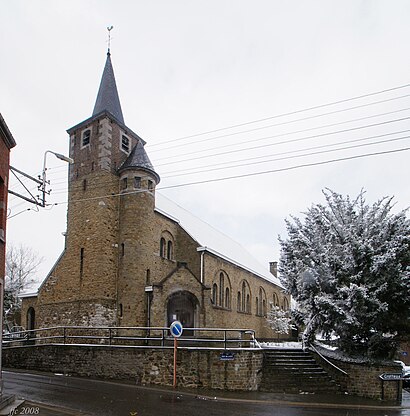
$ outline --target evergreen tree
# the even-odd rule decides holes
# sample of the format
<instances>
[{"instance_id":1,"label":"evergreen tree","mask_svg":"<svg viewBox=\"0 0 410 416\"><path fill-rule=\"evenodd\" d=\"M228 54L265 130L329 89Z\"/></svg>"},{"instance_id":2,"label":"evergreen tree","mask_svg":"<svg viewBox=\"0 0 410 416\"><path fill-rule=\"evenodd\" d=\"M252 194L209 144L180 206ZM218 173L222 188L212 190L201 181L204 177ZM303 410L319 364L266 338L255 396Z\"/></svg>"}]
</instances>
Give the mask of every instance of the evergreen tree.
<instances>
[{"instance_id":1,"label":"evergreen tree","mask_svg":"<svg viewBox=\"0 0 410 416\"><path fill-rule=\"evenodd\" d=\"M294 217L286 222L288 239L280 239L281 251L279 270L282 282L300 306L295 316L305 327L303 338L306 343L310 343L318 330L328 336L337 335L341 349L349 353L363 353L371 357L386 357L394 352L396 341L410 330L410 224L405 211L396 214L392 213L392 198L384 198L370 206L366 204L363 190L355 200L345 197L327 189L324 193L327 205L313 205L304 215L303 221Z\"/></svg>"}]
</instances>

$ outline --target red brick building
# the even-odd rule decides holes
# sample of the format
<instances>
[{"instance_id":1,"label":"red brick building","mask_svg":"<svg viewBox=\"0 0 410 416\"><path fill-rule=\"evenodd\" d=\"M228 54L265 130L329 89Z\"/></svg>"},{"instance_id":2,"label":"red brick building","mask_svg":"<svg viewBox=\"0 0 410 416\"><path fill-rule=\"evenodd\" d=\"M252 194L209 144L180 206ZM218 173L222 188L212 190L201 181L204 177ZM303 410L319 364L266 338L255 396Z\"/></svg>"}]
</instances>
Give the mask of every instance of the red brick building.
<instances>
[{"instance_id":1,"label":"red brick building","mask_svg":"<svg viewBox=\"0 0 410 416\"><path fill-rule=\"evenodd\" d=\"M1 284L3 287L5 274L6 232L7 202L10 159L10 149L14 147L16 143L3 118L0 113L0 278Z\"/></svg>"}]
</instances>

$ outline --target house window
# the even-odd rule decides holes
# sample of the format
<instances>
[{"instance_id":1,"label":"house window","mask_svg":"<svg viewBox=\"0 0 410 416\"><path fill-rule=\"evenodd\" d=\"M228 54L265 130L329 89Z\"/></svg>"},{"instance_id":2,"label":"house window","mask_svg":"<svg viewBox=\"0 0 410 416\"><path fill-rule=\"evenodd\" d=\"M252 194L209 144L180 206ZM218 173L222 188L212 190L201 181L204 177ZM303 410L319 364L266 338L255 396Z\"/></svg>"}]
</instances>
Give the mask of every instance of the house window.
<instances>
[{"instance_id":1,"label":"house window","mask_svg":"<svg viewBox=\"0 0 410 416\"><path fill-rule=\"evenodd\" d=\"M125 244L123 243L121 243L121 256L124 257L125 253Z\"/></svg>"},{"instance_id":2,"label":"house window","mask_svg":"<svg viewBox=\"0 0 410 416\"><path fill-rule=\"evenodd\" d=\"M89 128L82 133L82 147L88 146L90 143L91 131Z\"/></svg>"},{"instance_id":3,"label":"house window","mask_svg":"<svg viewBox=\"0 0 410 416\"><path fill-rule=\"evenodd\" d=\"M122 317L123 317L123 306L121 302L119 305L119 316Z\"/></svg>"},{"instance_id":4,"label":"house window","mask_svg":"<svg viewBox=\"0 0 410 416\"><path fill-rule=\"evenodd\" d=\"M134 188L138 189L141 188L141 177L134 177Z\"/></svg>"},{"instance_id":5,"label":"house window","mask_svg":"<svg viewBox=\"0 0 410 416\"><path fill-rule=\"evenodd\" d=\"M123 135L122 134L121 141L121 150L122 150L128 154L130 151L130 140L127 136Z\"/></svg>"}]
</instances>

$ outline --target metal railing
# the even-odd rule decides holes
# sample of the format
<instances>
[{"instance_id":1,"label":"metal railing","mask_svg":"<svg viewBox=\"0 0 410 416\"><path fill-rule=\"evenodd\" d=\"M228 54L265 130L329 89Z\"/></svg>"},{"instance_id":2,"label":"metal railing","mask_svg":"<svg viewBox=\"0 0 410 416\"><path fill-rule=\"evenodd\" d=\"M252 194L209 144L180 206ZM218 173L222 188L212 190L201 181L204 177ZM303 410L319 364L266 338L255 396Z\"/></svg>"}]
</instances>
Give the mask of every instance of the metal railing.
<instances>
[{"instance_id":1,"label":"metal railing","mask_svg":"<svg viewBox=\"0 0 410 416\"><path fill-rule=\"evenodd\" d=\"M58 326L24 331L3 335L3 348L27 345L42 345L46 344L69 345L93 345L151 347L171 347L173 343L173 338L170 334L168 327L98 327L76 326ZM207 328L184 328L183 336L178 339L178 343L182 347L209 348L229 349L236 348L262 348L255 337L255 331L251 329Z\"/></svg>"}]
</instances>

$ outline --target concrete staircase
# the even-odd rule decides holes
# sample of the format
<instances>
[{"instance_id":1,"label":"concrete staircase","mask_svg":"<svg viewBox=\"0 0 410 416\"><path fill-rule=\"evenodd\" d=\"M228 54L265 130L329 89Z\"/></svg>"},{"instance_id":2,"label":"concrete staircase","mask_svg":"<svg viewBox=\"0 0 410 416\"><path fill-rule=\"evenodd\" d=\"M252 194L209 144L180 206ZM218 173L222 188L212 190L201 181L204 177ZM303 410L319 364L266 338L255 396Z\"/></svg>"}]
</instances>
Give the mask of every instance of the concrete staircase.
<instances>
[{"instance_id":1,"label":"concrete staircase","mask_svg":"<svg viewBox=\"0 0 410 416\"><path fill-rule=\"evenodd\" d=\"M263 373L261 382L260 391L291 394L309 393L326 394L335 394L340 393L340 388L328 373L319 366L312 355L308 352L300 349L266 349L264 353Z\"/></svg>"}]
</instances>

